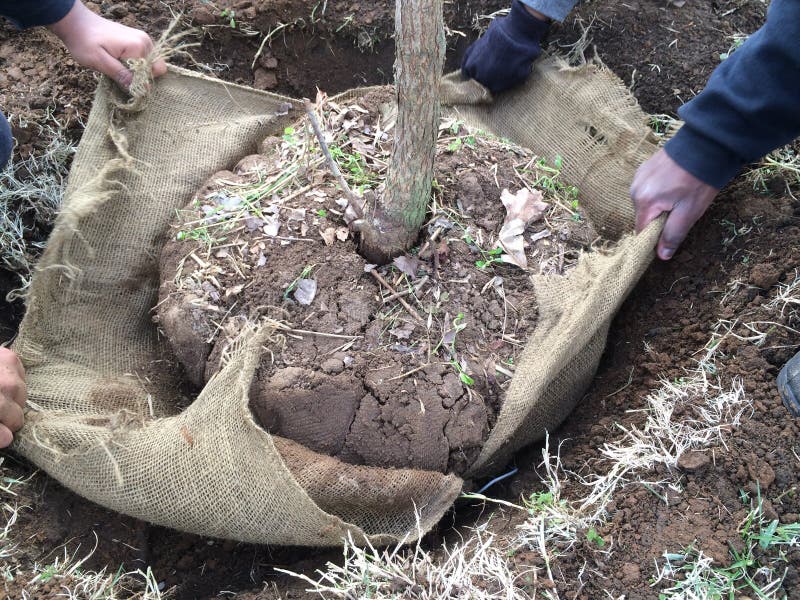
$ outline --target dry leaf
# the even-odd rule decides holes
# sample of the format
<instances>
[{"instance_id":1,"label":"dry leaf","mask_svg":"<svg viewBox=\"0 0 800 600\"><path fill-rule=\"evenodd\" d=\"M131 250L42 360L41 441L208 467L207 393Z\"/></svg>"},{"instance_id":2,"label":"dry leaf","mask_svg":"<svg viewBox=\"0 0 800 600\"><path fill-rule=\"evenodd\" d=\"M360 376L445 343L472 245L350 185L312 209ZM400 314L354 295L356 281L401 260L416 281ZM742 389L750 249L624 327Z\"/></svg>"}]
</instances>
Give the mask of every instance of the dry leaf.
<instances>
[{"instance_id":1,"label":"dry leaf","mask_svg":"<svg viewBox=\"0 0 800 600\"><path fill-rule=\"evenodd\" d=\"M225 297L227 298L231 296L237 295L243 290L244 286L245 285L241 284L226 289L225 293Z\"/></svg>"},{"instance_id":2,"label":"dry leaf","mask_svg":"<svg viewBox=\"0 0 800 600\"><path fill-rule=\"evenodd\" d=\"M399 339L409 339L414 329L414 325L410 323L404 323L402 326L394 328L389 331L390 334Z\"/></svg>"},{"instance_id":3,"label":"dry leaf","mask_svg":"<svg viewBox=\"0 0 800 600\"><path fill-rule=\"evenodd\" d=\"M278 235L281 225L279 217L275 216L265 219L265 224L263 227L263 232L267 235L271 237L275 237Z\"/></svg>"},{"instance_id":4,"label":"dry leaf","mask_svg":"<svg viewBox=\"0 0 800 600\"><path fill-rule=\"evenodd\" d=\"M536 233L534 233L531 237L531 242L535 242L545 238L550 237L551 233L550 230L545 229L541 231Z\"/></svg>"},{"instance_id":5,"label":"dry leaf","mask_svg":"<svg viewBox=\"0 0 800 600\"><path fill-rule=\"evenodd\" d=\"M504 223L499 234L499 244L506 253L502 257L503 261L518 266L523 269L527 268L527 260L525 255L523 233L530 223L541 218L548 206L542 199L542 192L532 192L524 188L513 194L506 189L501 192L501 200L506 209L507 213Z\"/></svg>"},{"instance_id":6,"label":"dry leaf","mask_svg":"<svg viewBox=\"0 0 800 600\"><path fill-rule=\"evenodd\" d=\"M329 227L319 232L326 246L331 246L334 242L336 234L336 229L332 227Z\"/></svg>"},{"instance_id":7,"label":"dry leaf","mask_svg":"<svg viewBox=\"0 0 800 600\"><path fill-rule=\"evenodd\" d=\"M257 217L249 216L244 219L244 223L248 231L252 233L253 232L260 228L264 225L264 221Z\"/></svg>"},{"instance_id":8,"label":"dry leaf","mask_svg":"<svg viewBox=\"0 0 800 600\"><path fill-rule=\"evenodd\" d=\"M403 255L395 258L393 261L394 266L402 272L412 278L416 278L417 271L421 263L419 259L407 255Z\"/></svg>"},{"instance_id":9,"label":"dry leaf","mask_svg":"<svg viewBox=\"0 0 800 600\"><path fill-rule=\"evenodd\" d=\"M316 295L317 287L316 281L312 279L301 279L297 282L297 286L294 292L294 298L302 305L310 305Z\"/></svg>"},{"instance_id":10,"label":"dry leaf","mask_svg":"<svg viewBox=\"0 0 800 600\"><path fill-rule=\"evenodd\" d=\"M349 236L349 230L346 226L337 228L335 233L336 237L339 241L346 241Z\"/></svg>"}]
</instances>

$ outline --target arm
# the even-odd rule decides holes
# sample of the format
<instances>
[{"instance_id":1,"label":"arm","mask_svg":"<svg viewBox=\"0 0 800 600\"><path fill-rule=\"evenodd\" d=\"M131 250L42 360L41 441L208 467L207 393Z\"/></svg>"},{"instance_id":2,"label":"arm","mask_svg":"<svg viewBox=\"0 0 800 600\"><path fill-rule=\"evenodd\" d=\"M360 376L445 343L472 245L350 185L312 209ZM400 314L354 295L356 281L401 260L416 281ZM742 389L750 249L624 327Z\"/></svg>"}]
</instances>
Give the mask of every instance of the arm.
<instances>
[{"instance_id":1,"label":"arm","mask_svg":"<svg viewBox=\"0 0 800 600\"><path fill-rule=\"evenodd\" d=\"M792 0L773 0L764 26L752 36L714 71L704 91L678 111L686 123L665 148L640 167L633 181L631 195L637 211L637 229L641 229L664 212L670 212L658 248L659 258L669 259L719 191L745 164L792 140L800 134L800 59L800 2Z\"/></svg>"},{"instance_id":2,"label":"arm","mask_svg":"<svg viewBox=\"0 0 800 600\"><path fill-rule=\"evenodd\" d=\"M0 0L0 15L7 17L19 28L50 25L62 19L72 8L76 0L47 0L31 1L9 0Z\"/></svg>"}]
</instances>

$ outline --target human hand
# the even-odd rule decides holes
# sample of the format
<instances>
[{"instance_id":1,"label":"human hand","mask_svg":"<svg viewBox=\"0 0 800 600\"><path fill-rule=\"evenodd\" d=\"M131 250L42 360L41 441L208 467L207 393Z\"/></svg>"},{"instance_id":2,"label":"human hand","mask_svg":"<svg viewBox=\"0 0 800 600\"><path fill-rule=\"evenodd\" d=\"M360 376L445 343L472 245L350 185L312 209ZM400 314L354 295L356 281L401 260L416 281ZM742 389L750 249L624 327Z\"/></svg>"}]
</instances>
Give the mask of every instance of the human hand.
<instances>
[{"instance_id":1,"label":"human hand","mask_svg":"<svg viewBox=\"0 0 800 600\"><path fill-rule=\"evenodd\" d=\"M25 374L22 364L14 352L6 348L0 348L0 448L5 448L13 442L13 433L19 430L23 424L23 410L27 397L27 390L24 378Z\"/></svg>"},{"instance_id":2,"label":"human hand","mask_svg":"<svg viewBox=\"0 0 800 600\"><path fill-rule=\"evenodd\" d=\"M133 73L122 64L121 59L132 58L144 58L152 51L154 46L151 39L145 32L110 21L89 10L80 0L76 0L70 12L59 21L49 27L62 41L78 63L107 75L124 88L128 89L133 79ZM156 77L163 75L167 70L165 61L160 59L152 64L152 75Z\"/></svg>"},{"instance_id":3,"label":"human hand","mask_svg":"<svg viewBox=\"0 0 800 600\"><path fill-rule=\"evenodd\" d=\"M636 213L636 230L641 231L652 221L664 212L669 213L657 246L657 256L663 260L669 260L686 237L691 228L707 210L719 190L705 183L681 167L662 149L640 166L635 175L630 190Z\"/></svg>"},{"instance_id":4,"label":"human hand","mask_svg":"<svg viewBox=\"0 0 800 600\"><path fill-rule=\"evenodd\" d=\"M530 75L533 62L541 53L540 42L550 24L543 15L535 16L518 0L514 0L509 16L495 18L483 36L467 48L462 61L462 73L465 78L475 79L486 87L493 93L498 93L522 83Z\"/></svg>"}]
</instances>

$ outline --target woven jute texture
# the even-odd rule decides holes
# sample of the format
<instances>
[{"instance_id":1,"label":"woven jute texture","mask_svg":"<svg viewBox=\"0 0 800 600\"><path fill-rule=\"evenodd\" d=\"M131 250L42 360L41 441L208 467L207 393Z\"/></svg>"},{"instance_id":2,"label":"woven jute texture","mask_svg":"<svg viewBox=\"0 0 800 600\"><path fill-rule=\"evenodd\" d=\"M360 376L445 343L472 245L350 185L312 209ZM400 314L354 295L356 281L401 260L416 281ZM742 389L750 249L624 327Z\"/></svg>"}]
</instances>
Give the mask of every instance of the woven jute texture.
<instances>
[{"instance_id":1,"label":"woven jute texture","mask_svg":"<svg viewBox=\"0 0 800 600\"><path fill-rule=\"evenodd\" d=\"M256 425L248 407L248 392L255 368L273 333L262 329L242 338L221 370L184 411L175 387L157 367L165 349L151 318L158 291L157 260L170 222L211 173L231 167L268 135L279 133L301 114L294 100L212 80L183 70L173 69L142 97L127 105L110 83L101 84L71 173L64 206L30 289L28 309L15 345L27 369L30 409L14 448L70 489L106 507L157 524L203 535L261 543L316 546L340 545L347 534L379 544L415 539L435 525L460 492L463 481L455 476L422 471L351 466L314 453L290 441L269 435ZM659 223L635 237L628 188L636 167L655 150L642 113L619 80L598 64L571 69L555 58L540 61L528 85L492 104L482 88L450 76L442 83L442 95L468 122L528 147L545 158L564 157L564 178L581 190L582 201L597 230L614 244L610 250L588 254L567 278L534 278L540 313L537 327L523 354L499 419L470 475L486 474L502 466L514 451L557 427L581 397L595 372L613 314L652 259Z\"/></svg>"}]
</instances>

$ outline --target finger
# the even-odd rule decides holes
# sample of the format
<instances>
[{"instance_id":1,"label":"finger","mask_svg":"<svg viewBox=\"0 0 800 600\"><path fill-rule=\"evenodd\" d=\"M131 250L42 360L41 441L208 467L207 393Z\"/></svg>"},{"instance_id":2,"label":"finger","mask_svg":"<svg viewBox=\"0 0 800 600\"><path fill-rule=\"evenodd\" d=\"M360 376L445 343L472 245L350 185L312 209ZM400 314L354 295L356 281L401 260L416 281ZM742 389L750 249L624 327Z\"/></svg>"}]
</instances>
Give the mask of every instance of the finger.
<instances>
[{"instance_id":1,"label":"finger","mask_svg":"<svg viewBox=\"0 0 800 600\"><path fill-rule=\"evenodd\" d=\"M94 65L90 65L100 72L106 75L112 79L125 89L129 87L133 79L133 73L116 58L109 54L105 49L101 49Z\"/></svg>"},{"instance_id":2,"label":"finger","mask_svg":"<svg viewBox=\"0 0 800 600\"><path fill-rule=\"evenodd\" d=\"M24 378L25 374L24 368L21 361L16 353L8 348L0 347L0 367L5 366L13 369L20 378Z\"/></svg>"},{"instance_id":3,"label":"finger","mask_svg":"<svg viewBox=\"0 0 800 600\"><path fill-rule=\"evenodd\" d=\"M642 231L653 221L666 211L656 204L645 203L647 204L641 204L636 206L636 232L638 233Z\"/></svg>"},{"instance_id":4,"label":"finger","mask_svg":"<svg viewBox=\"0 0 800 600\"><path fill-rule=\"evenodd\" d=\"M152 73L153 77L159 77L167 73L167 66L166 62L162 59L158 59L153 63L152 68Z\"/></svg>"},{"instance_id":5,"label":"finger","mask_svg":"<svg viewBox=\"0 0 800 600\"><path fill-rule=\"evenodd\" d=\"M154 49L154 44L151 38L145 32L136 30L125 29L131 34L127 36L123 44L108 46L104 48L113 56L119 59L131 59L146 58Z\"/></svg>"},{"instance_id":6,"label":"finger","mask_svg":"<svg viewBox=\"0 0 800 600\"><path fill-rule=\"evenodd\" d=\"M683 201L678 203L670 213L661 234L657 249L657 255L663 260L668 260L672 258L680 245L685 239L688 233L691 228L699 218L702 213L695 210L693 204L688 202Z\"/></svg>"},{"instance_id":7,"label":"finger","mask_svg":"<svg viewBox=\"0 0 800 600\"><path fill-rule=\"evenodd\" d=\"M0 449L8 447L12 443L13 439L13 435L10 429L9 429L0 422Z\"/></svg>"},{"instance_id":8,"label":"finger","mask_svg":"<svg viewBox=\"0 0 800 600\"><path fill-rule=\"evenodd\" d=\"M0 404L4 402L4 398L23 408L27 400L27 388L25 382L24 377L20 375L16 367L12 365L2 365L0 368Z\"/></svg>"},{"instance_id":9,"label":"finger","mask_svg":"<svg viewBox=\"0 0 800 600\"><path fill-rule=\"evenodd\" d=\"M634 178L634 182L631 187L630 193L635 209L635 227L637 232L643 231L647 226L651 222L660 216L665 210L661 204L650 199L646 184L642 187Z\"/></svg>"},{"instance_id":10,"label":"finger","mask_svg":"<svg viewBox=\"0 0 800 600\"><path fill-rule=\"evenodd\" d=\"M22 427L24 420L24 414L22 408L17 404L8 400L0 400L0 423L12 432L18 431Z\"/></svg>"}]
</instances>

